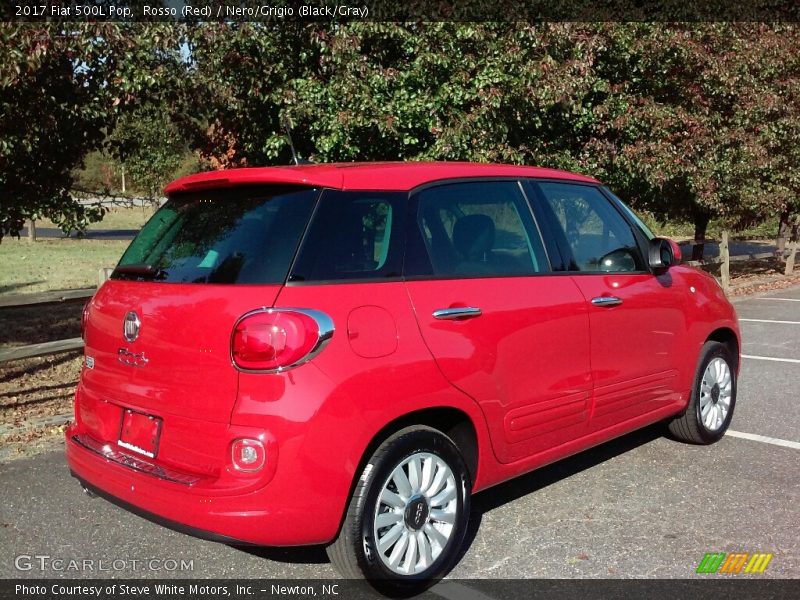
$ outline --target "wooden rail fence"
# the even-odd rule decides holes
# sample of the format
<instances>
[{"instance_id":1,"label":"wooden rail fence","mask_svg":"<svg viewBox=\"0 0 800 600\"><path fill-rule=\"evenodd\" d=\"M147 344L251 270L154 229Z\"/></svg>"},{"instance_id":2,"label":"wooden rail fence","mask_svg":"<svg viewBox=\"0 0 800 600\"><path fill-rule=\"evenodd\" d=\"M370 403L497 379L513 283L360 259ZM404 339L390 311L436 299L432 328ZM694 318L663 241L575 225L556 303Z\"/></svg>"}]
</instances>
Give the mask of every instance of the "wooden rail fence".
<instances>
[{"instance_id":1,"label":"wooden rail fence","mask_svg":"<svg viewBox=\"0 0 800 600\"><path fill-rule=\"evenodd\" d=\"M26 358L55 354L82 349L84 344L82 337L68 339L23 346L0 350L0 363Z\"/></svg>"},{"instance_id":2,"label":"wooden rail fence","mask_svg":"<svg viewBox=\"0 0 800 600\"><path fill-rule=\"evenodd\" d=\"M0 297L0 309L52 304L77 302L91 298L98 288L79 288L68 290L57 290L38 293L17 294ZM56 354L82 349L84 344L82 338L78 337L35 344L8 348L0 350L0 363L27 358ZM101 268L98 273L98 287L109 277L112 269L108 268Z\"/></svg>"},{"instance_id":3,"label":"wooden rail fence","mask_svg":"<svg viewBox=\"0 0 800 600\"><path fill-rule=\"evenodd\" d=\"M51 304L75 301L92 297L97 288L81 288L70 290L60 290L29 294L17 294L0 297L0 308L9 308L41 304Z\"/></svg>"}]
</instances>

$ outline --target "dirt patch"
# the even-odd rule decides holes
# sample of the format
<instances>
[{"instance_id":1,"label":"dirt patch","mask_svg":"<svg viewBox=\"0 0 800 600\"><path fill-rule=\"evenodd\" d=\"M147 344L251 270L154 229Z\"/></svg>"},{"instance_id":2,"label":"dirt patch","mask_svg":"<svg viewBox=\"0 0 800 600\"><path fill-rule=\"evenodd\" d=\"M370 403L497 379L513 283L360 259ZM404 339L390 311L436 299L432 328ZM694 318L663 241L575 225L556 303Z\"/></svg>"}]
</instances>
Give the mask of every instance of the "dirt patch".
<instances>
[{"instance_id":1,"label":"dirt patch","mask_svg":"<svg viewBox=\"0 0 800 600\"><path fill-rule=\"evenodd\" d=\"M38 453L63 443L63 431L73 415L72 399L79 375L82 359L82 350L65 353L0 363L0 462ZM80 337L80 318L84 302L63 303L0 309L0 349L70 338Z\"/></svg>"},{"instance_id":2,"label":"dirt patch","mask_svg":"<svg viewBox=\"0 0 800 600\"><path fill-rule=\"evenodd\" d=\"M5 347L42 343L56 340L80 337L80 320L84 303L79 301L47 305L38 305L15 308L0 308L0 348Z\"/></svg>"},{"instance_id":3,"label":"dirt patch","mask_svg":"<svg viewBox=\"0 0 800 600\"><path fill-rule=\"evenodd\" d=\"M64 429L73 416L72 400L82 361L82 352L78 351L51 356L32 358L0 364L0 462L35 454L62 443Z\"/></svg>"},{"instance_id":4,"label":"dirt patch","mask_svg":"<svg viewBox=\"0 0 800 600\"><path fill-rule=\"evenodd\" d=\"M800 264L790 276L784 276L785 263L775 258L737 262L731 262L730 267L731 289L728 296L735 297L785 288L800 284ZM718 278L720 277L720 265L708 265L703 269Z\"/></svg>"}]
</instances>

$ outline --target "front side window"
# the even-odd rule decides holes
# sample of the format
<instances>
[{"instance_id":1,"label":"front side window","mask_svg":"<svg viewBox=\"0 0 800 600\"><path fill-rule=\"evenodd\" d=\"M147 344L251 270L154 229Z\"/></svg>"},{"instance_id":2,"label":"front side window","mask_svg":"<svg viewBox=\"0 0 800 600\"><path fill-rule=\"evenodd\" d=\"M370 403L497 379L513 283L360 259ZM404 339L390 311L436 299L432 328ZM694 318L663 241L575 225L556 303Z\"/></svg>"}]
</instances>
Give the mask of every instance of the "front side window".
<instances>
[{"instance_id":1,"label":"front side window","mask_svg":"<svg viewBox=\"0 0 800 600\"><path fill-rule=\"evenodd\" d=\"M632 209L609 189L604 187L605 192L612 197L619 207L633 220L646 236L648 240L653 240L656 236L650 229Z\"/></svg>"},{"instance_id":2,"label":"front side window","mask_svg":"<svg viewBox=\"0 0 800 600\"><path fill-rule=\"evenodd\" d=\"M253 188L230 188L177 195L171 198L146 224L125 252L111 278L159 281L171 283L236 284L277 284L285 280L293 256L319 194L317 189L262 186Z\"/></svg>"},{"instance_id":3,"label":"front side window","mask_svg":"<svg viewBox=\"0 0 800 600\"><path fill-rule=\"evenodd\" d=\"M455 183L443 185L421 191L417 196L418 209L416 223L430 266L429 273L434 276L447 277L481 277L527 275L549 271L546 254L523 193L518 182L513 181Z\"/></svg>"},{"instance_id":4,"label":"front side window","mask_svg":"<svg viewBox=\"0 0 800 600\"><path fill-rule=\"evenodd\" d=\"M304 240L290 277L290 282L308 282L358 280L383 280L400 276L403 240L401 235L405 209L405 194L394 192L344 192L328 190L324 193Z\"/></svg>"},{"instance_id":5,"label":"front side window","mask_svg":"<svg viewBox=\"0 0 800 600\"><path fill-rule=\"evenodd\" d=\"M585 272L632 272L646 270L634 235L628 223L596 187L556 182L533 182L533 186L540 191L544 204L543 209L557 235L563 241L562 245L571 255L570 269Z\"/></svg>"}]
</instances>

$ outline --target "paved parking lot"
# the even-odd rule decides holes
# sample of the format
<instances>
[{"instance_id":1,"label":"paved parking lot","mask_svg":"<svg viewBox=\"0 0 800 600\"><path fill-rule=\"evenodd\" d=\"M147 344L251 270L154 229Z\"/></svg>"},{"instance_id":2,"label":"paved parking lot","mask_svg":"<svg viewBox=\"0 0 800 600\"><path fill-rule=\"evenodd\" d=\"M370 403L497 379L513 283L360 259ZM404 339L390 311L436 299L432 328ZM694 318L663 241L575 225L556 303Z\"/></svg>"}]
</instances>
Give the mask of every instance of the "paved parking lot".
<instances>
[{"instance_id":1,"label":"paved parking lot","mask_svg":"<svg viewBox=\"0 0 800 600\"><path fill-rule=\"evenodd\" d=\"M653 426L476 496L469 546L452 578L694 578L696 568L706 552L774 552L774 557L762 577L800 578L800 471L800 286L737 302L744 342L738 402L730 434L712 448L684 445L661 436L661 429ZM192 561L192 570L169 576L221 578L326 578L335 576L321 548L246 551L189 537L143 520L104 501L86 498L69 475L60 452L53 452L1 466L0 577L76 577L82 573L32 570L24 573L15 570L13 557L24 554L109 561L152 558ZM95 572L94 576L160 577L164 571Z\"/></svg>"}]
</instances>

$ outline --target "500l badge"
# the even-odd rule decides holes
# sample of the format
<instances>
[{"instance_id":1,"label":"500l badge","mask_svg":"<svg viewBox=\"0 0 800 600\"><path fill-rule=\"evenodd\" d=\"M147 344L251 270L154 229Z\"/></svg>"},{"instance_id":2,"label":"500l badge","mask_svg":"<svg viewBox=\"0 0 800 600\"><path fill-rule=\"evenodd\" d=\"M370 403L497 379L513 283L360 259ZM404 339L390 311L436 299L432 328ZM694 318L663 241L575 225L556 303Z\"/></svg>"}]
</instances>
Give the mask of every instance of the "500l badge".
<instances>
[{"instance_id":1,"label":"500l badge","mask_svg":"<svg viewBox=\"0 0 800 600\"><path fill-rule=\"evenodd\" d=\"M149 359L147 359L144 352L136 353L131 352L124 348L118 348L118 361L123 364L136 367L143 367L148 363Z\"/></svg>"}]
</instances>

